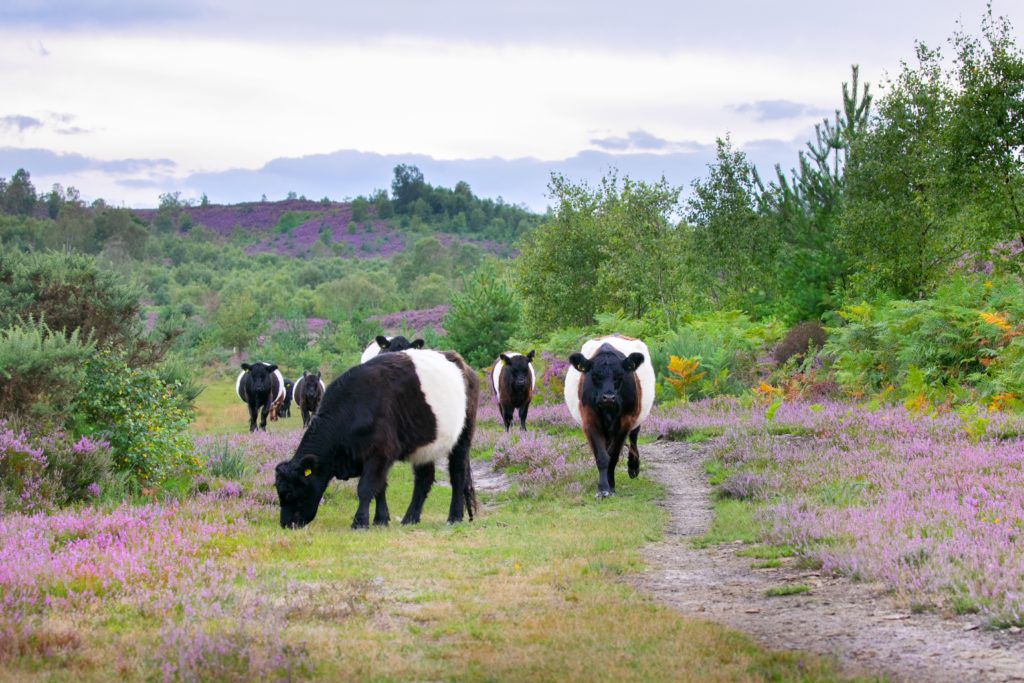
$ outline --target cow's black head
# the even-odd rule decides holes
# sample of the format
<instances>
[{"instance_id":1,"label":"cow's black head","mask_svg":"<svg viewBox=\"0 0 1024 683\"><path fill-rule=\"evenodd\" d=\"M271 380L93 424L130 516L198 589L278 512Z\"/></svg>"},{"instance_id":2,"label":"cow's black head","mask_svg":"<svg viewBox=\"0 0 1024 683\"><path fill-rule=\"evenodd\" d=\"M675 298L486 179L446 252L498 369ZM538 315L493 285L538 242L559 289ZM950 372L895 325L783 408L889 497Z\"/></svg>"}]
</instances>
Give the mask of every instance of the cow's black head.
<instances>
[{"instance_id":1,"label":"cow's black head","mask_svg":"<svg viewBox=\"0 0 1024 683\"><path fill-rule=\"evenodd\" d=\"M500 354L499 358L506 367L511 387L516 390L523 390L532 387L532 374L530 368L530 364L535 354L532 349L527 355L520 355L510 356L504 353Z\"/></svg>"},{"instance_id":2,"label":"cow's black head","mask_svg":"<svg viewBox=\"0 0 1024 683\"><path fill-rule=\"evenodd\" d=\"M601 409L613 409L621 406L620 392L625 378L644 362L644 354L637 352L625 356L607 346L601 349L589 360L581 353L575 353L570 356L569 363L585 377L584 391L586 400Z\"/></svg>"},{"instance_id":3,"label":"cow's black head","mask_svg":"<svg viewBox=\"0 0 1024 683\"><path fill-rule=\"evenodd\" d=\"M275 469L275 484L281 508L280 515L280 523L283 528L300 528L311 522L316 516L319 504L330 478L329 474L324 473L315 455L309 454L301 458L279 463Z\"/></svg>"},{"instance_id":4,"label":"cow's black head","mask_svg":"<svg viewBox=\"0 0 1024 683\"><path fill-rule=\"evenodd\" d=\"M250 387L253 394L269 393L272 389L272 379L274 371L277 370L277 366L272 364L258 363L253 364L243 363L240 368L248 372L249 376Z\"/></svg>"},{"instance_id":5,"label":"cow's black head","mask_svg":"<svg viewBox=\"0 0 1024 683\"><path fill-rule=\"evenodd\" d=\"M323 391L320 381L321 379L321 372L319 371L314 375L303 372L302 393L309 403L309 401L317 401L322 397Z\"/></svg>"},{"instance_id":6,"label":"cow's black head","mask_svg":"<svg viewBox=\"0 0 1024 683\"><path fill-rule=\"evenodd\" d=\"M411 348L416 349L422 349L425 344L424 339L415 339L410 342L405 336L395 336L390 339L382 335L378 335L375 339L382 352L395 352L407 350Z\"/></svg>"}]
</instances>

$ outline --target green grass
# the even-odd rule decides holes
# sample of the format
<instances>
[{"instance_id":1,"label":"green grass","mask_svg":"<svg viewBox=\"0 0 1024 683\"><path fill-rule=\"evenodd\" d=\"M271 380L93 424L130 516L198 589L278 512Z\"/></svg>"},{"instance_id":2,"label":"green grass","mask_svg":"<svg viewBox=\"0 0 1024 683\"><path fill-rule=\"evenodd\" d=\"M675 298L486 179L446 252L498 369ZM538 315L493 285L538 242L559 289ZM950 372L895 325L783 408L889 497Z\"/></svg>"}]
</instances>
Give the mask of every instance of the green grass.
<instances>
[{"instance_id":1,"label":"green grass","mask_svg":"<svg viewBox=\"0 0 1024 683\"><path fill-rule=\"evenodd\" d=\"M740 500L730 499L719 499L714 502L714 515L710 528L705 534L694 541L695 547L701 548L728 543L741 542L747 544L756 542L760 534L760 528L754 517L755 506Z\"/></svg>"},{"instance_id":2,"label":"green grass","mask_svg":"<svg viewBox=\"0 0 1024 683\"><path fill-rule=\"evenodd\" d=\"M806 593L810 591L810 587L803 584L789 584L768 589L765 593L767 597L781 597Z\"/></svg>"}]
</instances>

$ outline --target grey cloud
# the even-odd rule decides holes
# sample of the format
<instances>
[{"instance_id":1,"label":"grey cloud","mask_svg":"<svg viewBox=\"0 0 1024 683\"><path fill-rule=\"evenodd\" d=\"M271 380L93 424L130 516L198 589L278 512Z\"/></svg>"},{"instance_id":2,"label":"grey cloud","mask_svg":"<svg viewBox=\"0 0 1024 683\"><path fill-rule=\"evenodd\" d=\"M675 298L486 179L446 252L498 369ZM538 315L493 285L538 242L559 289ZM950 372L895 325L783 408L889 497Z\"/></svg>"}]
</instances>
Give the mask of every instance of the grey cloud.
<instances>
[{"instance_id":1,"label":"grey cloud","mask_svg":"<svg viewBox=\"0 0 1024 683\"><path fill-rule=\"evenodd\" d=\"M761 100L737 105L732 108L739 113L752 113L755 121L760 122L791 119L812 116L823 116L829 114L828 110L823 109L809 105L787 100Z\"/></svg>"},{"instance_id":2,"label":"grey cloud","mask_svg":"<svg viewBox=\"0 0 1024 683\"><path fill-rule=\"evenodd\" d=\"M41 120L34 117L22 115L9 115L0 117L0 127L17 130L19 132L23 132L29 129L42 127L43 123Z\"/></svg>"},{"instance_id":3,"label":"grey cloud","mask_svg":"<svg viewBox=\"0 0 1024 683\"><path fill-rule=\"evenodd\" d=\"M625 137L611 137L590 139L591 144L604 150L616 152L624 152L628 151L635 152L655 151L672 152L694 152L699 151L704 147L698 143L691 141L675 142L664 139L642 130L630 131Z\"/></svg>"},{"instance_id":4,"label":"grey cloud","mask_svg":"<svg viewBox=\"0 0 1024 683\"><path fill-rule=\"evenodd\" d=\"M23 168L34 174L51 176L56 175L78 173L85 171L99 171L116 175L148 172L170 173L175 167L175 163L168 159L139 159L101 160L73 153L59 153L44 149L28 148L0 147L0 175L7 175L19 168Z\"/></svg>"}]
</instances>

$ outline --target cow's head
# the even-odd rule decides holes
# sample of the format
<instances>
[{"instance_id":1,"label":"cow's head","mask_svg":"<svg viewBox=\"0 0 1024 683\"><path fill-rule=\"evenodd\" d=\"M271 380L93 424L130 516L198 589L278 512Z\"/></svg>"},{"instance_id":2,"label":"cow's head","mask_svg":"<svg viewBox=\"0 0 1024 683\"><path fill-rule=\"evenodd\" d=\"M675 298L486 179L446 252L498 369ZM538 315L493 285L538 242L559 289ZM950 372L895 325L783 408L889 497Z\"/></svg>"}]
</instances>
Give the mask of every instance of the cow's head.
<instances>
[{"instance_id":1,"label":"cow's head","mask_svg":"<svg viewBox=\"0 0 1024 683\"><path fill-rule=\"evenodd\" d=\"M581 353L574 353L568 358L572 366L584 376L585 385L584 389L598 409L613 409L621 406L620 392L624 379L633 373L644 361L644 354L637 352L625 356L605 345L589 360Z\"/></svg>"},{"instance_id":2,"label":"cow's head","mask_svg":"<svg viewBox=\"0 0 1024 683\"><path fill-rule=\"evenodd\" d=\"M323 392L320 381L321 379L321 373L319 370L315 375L304 372L303 374L302 391L303 396L308 400L317 400L321 397Z\"/></svg>"},{"instance_id":3,"label":"cow's head","mask_svg":"<svg viewBox=\"0 0 1024 683\"><path fill-rule=\"evenodd\" d=\"M395 336L389 339L382 335L378 335L375 339L382 352L395 352L407 350L411 348L416 349L422 349L426 342L422 339L415 339L410 342L405 336Z\"/></svg>"},{"instance_id":4,"label":"cow's head","mask_svg":"<svg viewBox=\"0 0 1024 683\"><path fill-rule=\"evenodd\" d=\"M248 372L251 390L253 394L259 394L272 391L272 381L273 373L277 370L277 366L272 364L258 363L252 364L244 363L240 366L243 370Z\"/></svg>"},{"instance_id":5,"label":"cow's head","mask_svg":"<svg viewBox=\"0 0 1024 683\"><path fill-rule=\"evenodd\" d=\"M283 528L300 528L311 522L316 516L321 499L331 477L329 473L325 472L317 457L311 453L300 458L279 463L275 469L275 484L281 508L280 513L280 523Z\"/></svg>"},{"instance_id":6,"label":"cow's head","mask_svg":"<svg viewBox=\"0 0 1024 683\"><path fill-rule=\"evenodd\" d=\"M500 362L506 367L511 387L516 390L523 390L528 388L532 388L532 375L530 365L535 354L532 349L527 355L518 355L510 356L504 353L500 354Z\"/></svg>"}]
</instances>

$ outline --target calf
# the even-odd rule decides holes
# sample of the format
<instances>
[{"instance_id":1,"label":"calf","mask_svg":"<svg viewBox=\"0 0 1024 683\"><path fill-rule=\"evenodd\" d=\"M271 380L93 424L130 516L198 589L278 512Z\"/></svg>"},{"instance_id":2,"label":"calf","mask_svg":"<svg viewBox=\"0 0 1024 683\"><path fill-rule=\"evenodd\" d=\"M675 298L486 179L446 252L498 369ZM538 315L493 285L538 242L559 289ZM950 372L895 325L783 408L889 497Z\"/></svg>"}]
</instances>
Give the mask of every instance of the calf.
<instances>
[{"instance_id":1,"label":"calf","mask_svg":"<svg viewBox=\"0 0 1024 683\"><path fill-rule=\"evenodd\" d=\"M415 339L410 342L406 337L402 336L386 337L382 335L378 335L366 348L361 356L360 362L364 363L381 353L403 351L411 348L416 349L422 349L425 344L424 340L419 338Z\"/></svg>"},{"instance_id":2,"label":"calf","mask_svg":"<svg viewBox=\"0 0 1024 683\"><path fill-rule=\"evenodd\" d=\"M385 495L388 471L396 461L409 461L414 473L414 491L402 524L419 523L422 509L435 478L435 461L447 456L452 493L447 522L461 522L464 507L471 521L477 506L468 456L474 431L479 388L475 372L455 352L442 353L430 350L410 350L404 353L382 354L380 358L353 367L329 384L320 407L300 442L292 459L276 465L275 484L281 506L280 525L286 528L302 527L315 519L322 496L332 478L347 479L358 476L357 492L359 503L351 528L368 528L370 499L375 499L374 525L387 525L390 517Z\"/></svg>"},{"instance_id":3,"label":"calf","mask_svg":"<svg viewBox=\"0 0 1024 683\"><path fill-rule=\"evenodd\" d=\"M257 414L261 415L259 429L265 431L268 414L276 420L276 408L284 401L284 380L276 365L262 362L253 364L243 363L241 372L236 379L236 392L240 399L247 404L250 417L249 432L257 431Z\"/></svg>"},{"instance_id":4,"label":"calf","mask_svg":"<svg viewBox=\"0 0 1024 683\"><path fill-rule=\"evenodd\" d=\"M278 416L282 418L290 418L290 409L293 398L293 389L294 383L285 377L284 382L285 392L284 399L278 411Z\"/></svg>"},{"instance_id":5,"label":"calf","mask_svg":"<svg viewBox=\"0 0 1024 683\"><path fill-rule=\"evenodd\" d=\"M592 450L598 471L598 498L615 494L615 469L627 437L629 438L628 471L630 478L638 477L640 464L637 440L641 426L653 406L655 377L647 347L642 341L620 336L610 336L591 340L583 345L582 352L574 353L568 359L572 366L567 372L564 391L567 405L575 420L581 425Z\"/></svg>"},{"instance_id":6,"label":"calf","mask_svg":"<svg viewBox=\"0 0 1024 683\"><path fill-rule=\"evenodd\" d=\"M312 416L316 411L325 392L326 388L322 380L320 370L315 376L304 371L302 377L298 379L293 387L293 395L296 405L300 408L304 428L308 426Z\"/></svg>"},{"instance_id":7,"label":"calf","mask_svg":"<svg viewBox=\"0 0 1024 683\"><path fill-rule=\"evenodd\" d=\"M532 362L535 353L532 349L526 356L513 352L502 353L496 361L491 374L491 385L498 399L499 409L506 431L509 431L513 418L513 411L517 409L521 428L525 431L525 424L529 407L535 388L535 374Z\"/></svg>"}]
</instances>

